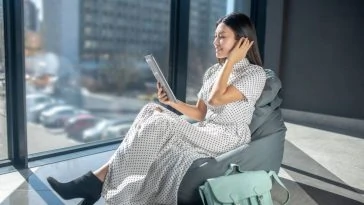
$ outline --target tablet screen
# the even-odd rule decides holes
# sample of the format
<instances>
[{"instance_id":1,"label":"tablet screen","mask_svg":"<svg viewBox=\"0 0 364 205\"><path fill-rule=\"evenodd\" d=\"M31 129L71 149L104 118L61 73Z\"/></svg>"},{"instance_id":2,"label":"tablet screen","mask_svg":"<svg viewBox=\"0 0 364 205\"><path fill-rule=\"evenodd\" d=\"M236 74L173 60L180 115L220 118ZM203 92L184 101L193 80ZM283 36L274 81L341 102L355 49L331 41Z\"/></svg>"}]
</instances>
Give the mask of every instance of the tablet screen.
<instances>
[{"instance_id":1,"label":"tablet screen","mask_svg":"<svg viewBox=\"0 0 364 205\"><path fill-rule=\"evenodd\" d=\"M156 79L162 86L167 94L168 97L170 101L177 102L177 100L175 96L161 70L157 63L152 54L145 56L146 61L148 64L152 72Z\"/></svg>"}]
</instances>

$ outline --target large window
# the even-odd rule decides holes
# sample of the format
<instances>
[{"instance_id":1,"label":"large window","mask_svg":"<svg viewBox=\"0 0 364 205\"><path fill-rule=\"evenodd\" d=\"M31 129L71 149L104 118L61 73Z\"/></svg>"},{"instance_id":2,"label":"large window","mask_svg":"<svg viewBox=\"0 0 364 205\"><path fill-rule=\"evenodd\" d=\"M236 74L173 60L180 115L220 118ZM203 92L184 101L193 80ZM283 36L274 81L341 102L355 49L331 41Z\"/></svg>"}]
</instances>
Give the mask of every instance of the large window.
<instances>
[{"instance_id":1,"label":"large window","mask_svg":"<svg viewBox=\"0 0 364 205\"><path fill-rule=\"evenodd\" d=\"M169 51L170 0L120 0L116 1L94 0L25 0L24 4L26 95L28 147L29 154L61 148L99 140L115 138L122 138L142 106L155 97L156 82L143 57L152 52L166 75L168 71Z\"/></svg>"},{"instance_id":2,"label":"large window","mask_svg":"<svg viewBox=\"0 0 364 205\"><path fill-rule=\"evenodd\" d=\"M188 65L187 85L186 96L186 101L192 103L197 101L197 94L202 84L202 78L205 71L211 66L217 62L214 51L213 43L216 21L220 18L233 11L234 11L234 0L193 0L190 4L190 13L189 36Z\"/></svg>"},{"instance_id":3,"label":"large window","mask_svg":"<svg viewBox=\"0 0 364 205\"><path fill-rule=\"evenodd\" d=\"M8 157L8 152L7 133L6 112L6 108L5 81L5 70L4 51L4 27L3 22L4 24L3 15L3 5L1 0L0 2L0 160L9 158Z\"/></svg>"}]
</instances>

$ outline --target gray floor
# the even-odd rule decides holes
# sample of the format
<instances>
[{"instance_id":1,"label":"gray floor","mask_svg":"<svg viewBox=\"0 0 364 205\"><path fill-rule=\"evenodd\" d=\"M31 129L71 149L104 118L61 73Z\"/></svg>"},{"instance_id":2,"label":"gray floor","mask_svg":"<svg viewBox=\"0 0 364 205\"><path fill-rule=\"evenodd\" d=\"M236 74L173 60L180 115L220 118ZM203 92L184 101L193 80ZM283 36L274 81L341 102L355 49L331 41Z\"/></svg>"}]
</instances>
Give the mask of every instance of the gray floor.
<instances>
[{"instance_id":1,"label":"gray floor","mask_svg":"<svg viewBox=\"0 0 364 205\"><path fill-rule=\"evenodd\" d=\"M349 205L364 204L364 161L361 156L364 156L364 138L340 134L339 132L327 131L290 123L285 123L288 129L286 139L284 159L279 175L282 180L291 192L291 199L289 204L298 205L314 205L319 204L326 205ZM61 180L66 181L76 177L103 164L112 155L112 151L108 151L102 153L33 168L29 170L20 172L13 172L0 175L0 205L19 205L34 204L38 205L47 204L77 204L79 199L67 201L62 200L58 195L49 190L49 186L45 180L47 176L51 175ZM275 204L285 199L284 191L275 185L272 191ZM101 198L96 204L104 204ZM27 183L25 179L29 179Z\"/></svg>"}]
</instances>

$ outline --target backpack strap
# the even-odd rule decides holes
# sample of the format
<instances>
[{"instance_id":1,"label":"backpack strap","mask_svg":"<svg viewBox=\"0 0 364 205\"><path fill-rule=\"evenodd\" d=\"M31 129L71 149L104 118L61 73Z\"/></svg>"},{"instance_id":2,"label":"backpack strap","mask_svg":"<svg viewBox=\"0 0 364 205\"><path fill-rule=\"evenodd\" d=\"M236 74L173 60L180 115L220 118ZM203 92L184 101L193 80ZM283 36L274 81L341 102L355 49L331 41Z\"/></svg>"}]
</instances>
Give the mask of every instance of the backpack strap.
<instances>
[{"instance_id":1,"label":"backpack strap","mask_svg":"<svg viewBox=\"0 0 364 205\"><path fill-rule=\"evenodd\" d=\"M239 173L243 173L243 171L241 171L240 166L237 164L232 163L229 165L229 169L225 172L224 176L227 176L231 174L235 171Z\"/></svg>"},{"instance_id":2,"label":"backpack strap","mask_svg":"<svg viewBox=\"0 0 364 205\"><path fill-rule=\"evenodd\" d=\"M290 194L287 188L286 187L281 181L275 172L276 171L269 171L268 175L271 177L273 176L273 178L277 183L278 181L278 184L286 190L288 195L287 194L287 198L286 201L282 204L285 205L288 203L288 202L290 198Z\"/></svg>"},{"instance_id":3,"label":"backpack strap","mask_svg":"<svg viewBox=\"0 0 364 205\"><path fill-rule=\"evenodd\" d=\"M199 192L201 199L203 203L203 205L205 205L205 197L204 196L202 187L199 187ZM206 203L207 203L207 202L206 201Z\"/></svg>"}]
</instances>

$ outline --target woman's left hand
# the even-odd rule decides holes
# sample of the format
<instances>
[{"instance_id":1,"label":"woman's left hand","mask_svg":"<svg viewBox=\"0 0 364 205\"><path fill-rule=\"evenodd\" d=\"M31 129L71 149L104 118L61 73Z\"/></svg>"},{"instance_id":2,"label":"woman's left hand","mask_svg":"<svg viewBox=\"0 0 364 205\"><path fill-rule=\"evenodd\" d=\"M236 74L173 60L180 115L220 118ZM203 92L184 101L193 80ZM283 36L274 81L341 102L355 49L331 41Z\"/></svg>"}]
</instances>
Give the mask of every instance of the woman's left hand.
<instances>
[{"instance_id":1,"label":"woman's left hand","mask_svg":"<svg viewBox=\"0 0 364 205\"><path fill-rule=\"evenodd\" d=\"M165 92L163 88L159 82L157 82L157 86L158 92L157 90L157 95L159 102L160 102L166 105L169 105L171 101L169 99L166 92Z\"/></svg>"},{"instance_id":2,"label":"woman's left hand","mask_svg":"<svg viewBox=\"0 0 364 205\"><path fill-rule=\"evenodd\" d=\"M252 41L250 42L248 38L241 37L239 40L231 51L228 57L229 62L230 60L234 64L238 62L244 58L245 58L248 52L252 45L253 45L254 41Z\"/></svg>"}]
</instances>

